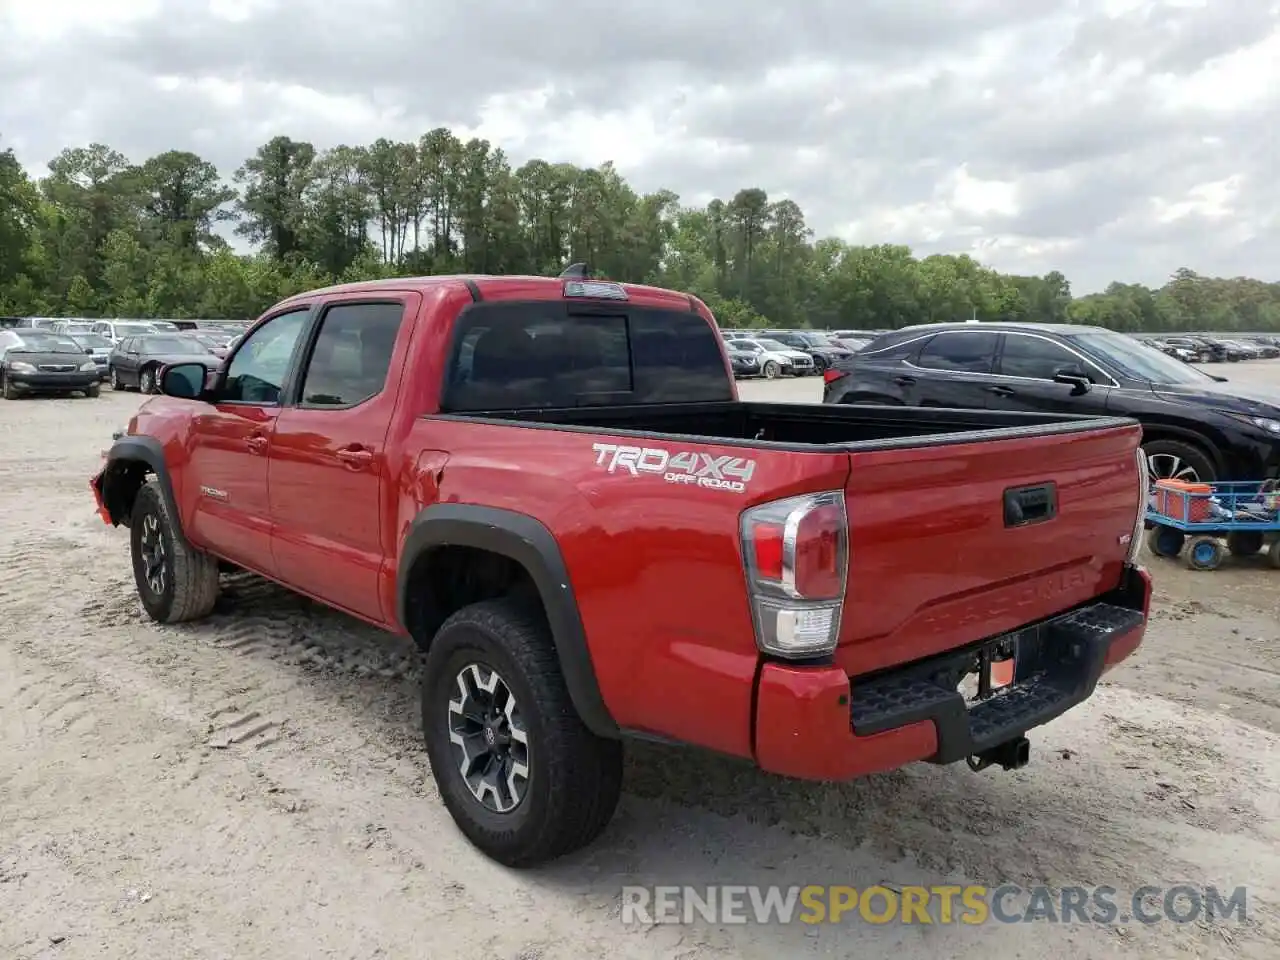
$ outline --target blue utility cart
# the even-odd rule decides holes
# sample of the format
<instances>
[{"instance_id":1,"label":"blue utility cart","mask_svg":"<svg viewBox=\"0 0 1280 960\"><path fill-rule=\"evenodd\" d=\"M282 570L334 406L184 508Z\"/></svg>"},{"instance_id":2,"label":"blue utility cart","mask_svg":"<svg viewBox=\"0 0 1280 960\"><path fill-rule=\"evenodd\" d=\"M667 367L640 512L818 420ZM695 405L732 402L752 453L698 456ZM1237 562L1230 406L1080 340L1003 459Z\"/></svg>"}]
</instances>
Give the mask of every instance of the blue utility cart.
<instances>
[{"instance_id":1,"label":"blue utility cart","mask_svg":"<svg viewBox=\"0 0 1280 960\"><path fill-rule=\"evenodd\" d=\"M1147 549L1158 558L1175 558L1181 555L1189 568L1195 570L1214 570L1222 563L1227 551L1236 556L1252 556L1266 549L1271 566L1280 569L1280 484L1275 480L1239 482L1220 482L1198 485L1198 489L1185 490L1157 483L1153 488L1146 519L1153 525L1146 537Z\"/></svg>"}]
</instances>

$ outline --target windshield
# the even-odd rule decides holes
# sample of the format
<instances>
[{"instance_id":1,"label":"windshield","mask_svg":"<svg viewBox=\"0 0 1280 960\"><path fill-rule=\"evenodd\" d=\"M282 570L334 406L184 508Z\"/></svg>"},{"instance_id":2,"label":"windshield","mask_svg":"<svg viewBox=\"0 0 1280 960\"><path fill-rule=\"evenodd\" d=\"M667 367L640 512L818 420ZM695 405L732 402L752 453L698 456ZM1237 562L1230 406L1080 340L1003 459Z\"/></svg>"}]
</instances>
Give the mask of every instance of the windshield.
<instances>
[{"instance_id":1,"label":"windshield","mask_svg":"<svg viewBox=\"0 0 1280 960\"><path fill-rule=\"evenodd\" d=\"M771 339L762 339L757 341L766 351L777 351L786 352L793 349L778 341Z\"/></svg>"},{"instance_id":2,"label":"windshield","mask_svg":"<svg viewBox=\"0 0 1280 960\"><path fill-rule=\"evenodd\" d=\"M1183 362L1151 348L1123 334L1113 332L1091 331L1086 333L1074 334L1072 339L1131 378L1149 381L1156 384L1180 384L1214 382L1214 378Z\"/></svg>"},{"instance_id":3,"label":"windshield","mask_svg":"<svg viewBox=\"0 0 1280 960\"><path fill-rule=\"evenodd\" d=\"M88 348L111 348L112 344L110 340L100 334L92 333L83 333L77 332L73 334L74 339L83 347Z\"/></svg>"},{"instance_id":4,"label":"windshield","mask_svg":"<svg viewBox=\"0 0 1280 960\"><path fill-rule=\"evenodd\" d=\"M24 351L31 352L81 353L85 350L67 337L47 334L24 334L21 338L21 344L15 348L20 352Z\"/></svg>"},{"instance_id":5,"label":"windshield","mask_svg":"<svg viewBox=\"0 0 1280 960\"><path fill-rule=\"evenodd\" d=\"M204 346L194 340L178 337L151 336L146 338L142 344L143 351L148 354L165 354L202 355L208 352Z\"/></svg>"}]
</instances>

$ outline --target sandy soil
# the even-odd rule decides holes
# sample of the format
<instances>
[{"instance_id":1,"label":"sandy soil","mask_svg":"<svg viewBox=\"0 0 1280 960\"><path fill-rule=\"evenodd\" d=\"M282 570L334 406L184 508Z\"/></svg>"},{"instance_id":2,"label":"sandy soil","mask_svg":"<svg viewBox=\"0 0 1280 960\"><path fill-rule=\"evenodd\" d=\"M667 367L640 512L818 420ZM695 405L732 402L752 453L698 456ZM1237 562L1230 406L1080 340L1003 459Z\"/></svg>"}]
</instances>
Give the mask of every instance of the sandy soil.
<instances>
[{"instance_id":1,"label":"sandy soil","mask_svg":"<svg viewBox=\"0 0 1280 960\"><path fill-rule=\"evenodd\" d=\"M628 754L627 795L600 843L545 870L513 874L481 858L456 832L439 800L419 741L411 650L393 639L250 578L229 579L218 613L201 625L162 629L144 619L135 600L125 532L104 527L93 513L86 479L139 398L107 392L98 400L23 400L0 408L0 957L135 958L571 958L867 957L929 958L1280 957L1280 599L1275 572L1251 563L1198 576L1169 563L1158 564L1158 609L1145 646L1087 704L1034 734L1032 765L1014 774L921 766L839 787L788 782L696 753L637 746ZM1248 923L932 926L624 926L617 906L621 884L876 883L1107 884L1126 891L1145 884L1248 885ZM781 395L817 385L752 386Z\"/></svg>"}]
</instances>

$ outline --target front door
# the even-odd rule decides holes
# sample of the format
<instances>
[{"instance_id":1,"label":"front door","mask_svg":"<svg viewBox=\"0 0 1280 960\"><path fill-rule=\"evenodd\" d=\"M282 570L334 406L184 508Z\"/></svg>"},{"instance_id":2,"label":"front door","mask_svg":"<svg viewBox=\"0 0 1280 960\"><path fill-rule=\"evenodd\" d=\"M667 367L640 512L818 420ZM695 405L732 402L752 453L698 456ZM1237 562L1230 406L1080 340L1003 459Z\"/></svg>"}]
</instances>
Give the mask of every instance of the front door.
<instances>
[{"instance_id":1,"label":"front door","mask_svg":"<svg viewBox=\"0 0 1280 960\"><path fill-rule=\"evenodd\" d=\"M953 330L939 333L924 344L913 362L918 371L904 365L901 371L895 371L895 383L902 388L904 397L909 405L918 406L981 409L987 407L992 397L990 376L994 363L998 333L982 330Z\"/></svg>"},{"instance_id":2,"label":"front door","mask_svg":"<svg viewBox=\"0 0 1280 960\"><path fill-rule=\"evenodd\" d=\"M276 421L269 471L270 509L274 523L273 548L279 577L292 586L370 620L386 622L393 612L382 607L380 577L384 557L392 545L385 542L384 512L395 509L387 479L400 468L386 459L386 440L397 395L396 386L413 327L404 320L414 315L421 298L405 293L389 300L356 302L332 301L324 306L302 376L298 402L284 410Z\"/></svg>"},{"instance_id":3,"label":"front door","mask_svg":"<svg viewBox=\"0 0 1280 960\"><path fill-rule=\"evenodd\" d=\"M194 541L220 556L266 575L275 575L271 541L271 521L267 487L270 446L288 373L310 311L310 307L284 312L265 322L240 344L218 386L214 402L193 417L190 456L183 496L189 499L190 527Z\"/></svg>"},{"instance_id":4,"label":"front door","mask_svg":"<svg viewBox=\"0 0 1280 960\"><path fill-rule=\"evenodd\" d=\"M989 404L990 409L1027 412L1106 415L1111 378L1079 354L1053 339L1039 334L1007 332L998 358L996 374L991 380L993 401ZM1072 385L1055 382L1053 376L1063 369L1082 372L1093 384L1087 392L1076 394Z\"/></svg>"}]
</instances>

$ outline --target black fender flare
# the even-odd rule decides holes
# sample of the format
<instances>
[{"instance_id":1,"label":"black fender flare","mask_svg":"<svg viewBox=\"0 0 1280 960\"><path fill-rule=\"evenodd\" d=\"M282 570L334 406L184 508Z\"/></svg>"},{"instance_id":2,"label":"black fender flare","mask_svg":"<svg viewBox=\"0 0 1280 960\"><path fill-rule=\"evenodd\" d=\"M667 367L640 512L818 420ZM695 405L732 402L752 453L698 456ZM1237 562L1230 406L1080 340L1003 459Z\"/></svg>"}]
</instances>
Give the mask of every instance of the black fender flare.
<instances>
[{"instance_id":1,"label":"black fender flare","mask_svg":"<svg viewBox=\"0 0 1280 960\"><path fill-rule=\"evenodd\" d=\"M547 615L561 669L572 703L586 726L598 736L616 738L621 734L605 703L598 684L577 602L559 546L550 530L537 519L515 511L471 504L443 503L428 506L412 520L399 561L397 575L397 618L401 624L407 624L409 577L419 557L437 547L460 546L476 548L507 557L522 566L531 576Z\"/></svg>"},{"instance_id":2,"label":"black fender flare","mask_svg":"<svg viewBox=\"0 0 1280 960\"><path fill-rule=\"evenodd\" d=\"M185 533L181 528L181 516L160 442L152 437L140 436L124 436L115 440L107 454L106 464L102 476L102 494L104 503L111 512L113 523L118 525L125 520L124 516L118 516L112 503L119 503L118 498L112 496L112 486L123 478L118 466L124 463L143 463L155 474L171 518L174 524L173 535L186 545Z\"/></svg>"}]
</instances>

